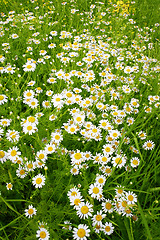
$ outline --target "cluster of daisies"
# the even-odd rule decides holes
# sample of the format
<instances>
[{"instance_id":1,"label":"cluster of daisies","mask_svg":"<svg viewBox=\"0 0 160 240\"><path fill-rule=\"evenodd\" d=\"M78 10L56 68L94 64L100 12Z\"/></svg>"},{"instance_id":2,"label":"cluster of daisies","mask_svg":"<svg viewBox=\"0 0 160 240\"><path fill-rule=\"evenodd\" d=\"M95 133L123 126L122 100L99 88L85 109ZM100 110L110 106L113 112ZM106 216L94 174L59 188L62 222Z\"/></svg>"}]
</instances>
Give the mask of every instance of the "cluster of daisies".
<instances>
[{"instance_id":1,"label":"cluster of daisies","mask_svg":"<svg viewBox=\"0 0 160 240\"><path fill-rule=\"evenodd\" d=\"M160 24L155 25L153 30L146 27L142 29L138 27L128 13L124 12L119 18L129 30L122 29L122 35L115 37L115 32L110 31L114 25L114 18L112 14L118 6L111 3L109 8L105 10L104 3L91 4L89 12L81 12L72 4L70 13L74 24L74 16L78 17L81 25L83 24L82 31L72 27L69 31L64 23L59 31L58 26L58 21L52 22L56 10L51 1L48 9L46 3L42 6L46 11L43 16L38 12L39 6L32 0L35 5L35 14L26 10L24 14L16 14L13 10L6 15L1 12L0 35L2 42L2 53L0 57L0 71L2 80L0 96L0 106L4 112L0 119L0 141L6 141L0 152L0 164L10 163L15 170L15 178L28 179L31 186L38 191L46 185L47 175L42 173L48 168L48 155L65 154L70 167L70 174L75 178L81 179L81 176L94 167L95 178L88 181L87 192L89 198L85 198L77 186L72 187L66 194L69 199L70 206L74 208L76 215L80 218L80 222L85 221L77 226L69 221L65 221L62 229L72 231L73 240L85 240L93 233L111 235L117 224L109 219L111 212L127 217L135 217L137 198L135 192L125 190L125 186L117 185L109 198L106 192L106 183L112 174L129 172L131 173L136 171L141 162L141 156L139 150L133 140L133 136L129 132L130 128L143 150L153 150L156 144L151 140L146 128L142 129L135 133L134 126L141 111L148 118L150 114L158 109L160 97L156 94L150 95L149 91L145 93L145 105L139 88L150 88L149 77L153 77L160 71L159 62L155 59L149 56L147 51L154 49L154 45L151 41L151 34ZM18 29L24 29L28 31L24 46L21 53L23 60L12 52L17 38L20 42L23 37ZM51 237L47 225L43 222L39 224L36 236L39 240L47 240ZM26 217L31 218L38 214L38 210L31 203L24 211ZM10 85L5 78L12 80L15 88L19 88L17 96L10 97ZM15 182L8 180L5 189L14 191ZM5 109L10 109L10 106L16 109L16 114L12 111L6 113ZM135 39L130 39L131 30L135 32ZM70 3L62 1L61 5L62 9ZM14 55L11 63L8 52ZM77 143L81 143L85 147L79 149ZM66 141L72 141L69 147ZM9 37L9 41L5 42L6 36ZM39 134L43 131L45 138ZM38 149L34 145L38 141ZM24 153L22 145L27 149ZM35 23L41 26L42 30ZM10 29L14 28L14 33ZM90 226L86 221L90 221Z\"/></svg>"}]
</instances>

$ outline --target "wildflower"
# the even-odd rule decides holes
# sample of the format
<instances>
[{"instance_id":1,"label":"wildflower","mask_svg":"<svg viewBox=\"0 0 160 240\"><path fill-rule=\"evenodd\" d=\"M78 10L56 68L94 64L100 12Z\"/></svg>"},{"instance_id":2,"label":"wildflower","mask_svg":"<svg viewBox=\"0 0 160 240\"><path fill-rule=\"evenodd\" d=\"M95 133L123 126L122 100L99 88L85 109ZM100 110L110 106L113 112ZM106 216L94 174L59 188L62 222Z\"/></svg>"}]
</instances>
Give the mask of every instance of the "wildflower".
<instances>
[{"instance_id":1,"label":"wildflower","mask_svg":"<svg viewBox=\"0 0 160 240\"><path fill-rule=\"evenodd\" d=\"M77 228L73 228L73 238L76 240L87 240L87 238L85 238L90 236L89 232L90 234L90 230L86 224L81 224L77 226L79 227Z\"/></svg>"},{"instance_id":2,"label":"wildflower","mask_svg":"<svg viewBox=\"0 0 160 240\"><path fill-rule=\"evenodd\" d=\"M16 171L16 175L21 178L23 178L27 176L27 170L24 168L20 166Z\"/></svg>"},{"instance_id":3,"label":"wildflower","mask_svg":"<svg viewBox=\"0 0 160 240\"><path fill-rule=\"evenodd\" d=\"M13 183L6 183L7 190L12 190L13 185L11 184Z\"/></svg>"},{"instance_id":4,"label":"wildflower","mask_svg":"<svg viewBox=\"0 0 160 240\"><path fill-rule=\"evenodd\" d=\"M102 223L103 218L105 218L106 214L104 214L103 215L102 210L98 211L97 211L96 215L93 216L92 219L94 225L98 224L101 228L103 226Z\"/></svg>"},{"instance_id":5,"label":"wildflower","mask_svg":"<svg viewBox=\"0 0 160 240\"><path fill-rule=\"evenodd\" d=\"M125 197L129 205L130 204L135 204L136 201L137 203L137 198L136 194L133 194L135 193L128 191L130 192L126 192L125 195Z\"/></svg>"},{"instance_id":6,"label":"wildflower","mask_svg":"<svg viewBox=\"0 0 160 240\"><path fill-rule=\"evenodd\" d=\"M9 126L12 120L10 119L1 119L0 121L0 125L4 126L5 127Z\"/></svg>"},{"instance_id":7,"label":"wildflower","mask_svg":"<svg viewBox=\"0 0 160 240\"><path fill-rule=\"evenodd\" d=\"M36 64L30 61L27 62L27 63L23 65L23 66L24 69L22 69L26 72L30 72L30 71L34 72L36 68Z\"/></svg>"},{"instance_id":8,"label":"wildflower","mask_svg":"<svg viewBox=\"0 0 160 240\"><path fill-rule=\"evenodd\" d=\"M102 208L105 213L110 212L108 213L112 213L114 209L113 208L112 201L109 199L104 199L106 200L102 202Z\"/></svg>"},{"instance_id":9,"label":"wildflower","mask_svg":"<svg viewBox=\"0 0 160 240\"><path fill-rule=\"evenodd\" d=\"M46 230L46 228L39 227L39 230L37 230L36 235L36 236L38 239L39 240L48 240L50 236L49 232Z\"/></svg>"},{"instance_id":10,"label":"wildflower","mask_svg":"<svg viewBox=\"0 0 160 240\"><path fill-rule=\"evenodd\" d=\"M18 147L16 146L12 148L8 148L10 149L7 151L8 158L12 161L14 161L17 157L21 155L21 153L22 152L18 151Z\"/></svg>"},{"instance_id":11,"label":"wildflower","mask_svg":"<svg viewBox=\"0 0 160 240\"><path fill-rule=\"evenodd\" d=\"M33 108L31 109L38 108L36 107L40 104L38 104L38 100L35 98L34 98L30 99L30 101L28 103L29 107Z\"/></svg>"},{"instance_id":12,"label":"wildflower","mask_svg":"<svg viewBox=\"0 0 160 240\"><path fill-rule=\"evenodd\" d=\"M92 216L93 208L92 210L93 205L88 202L84 203L85 202L81 202L77 207L77 214L79 217L84 219L90 217L88 216Z\"/></svg>"},{"instance_id":13,"label":"wildflower","mask_svg":"<svg viewBox=\"0 0 160 240\"><path fill-rule=\"evenodd\" d=\"M8 97L6 95L2 94L0 96L0 105L5 104L3 103L7 102Z\"/></svg>"},{"instance_id":14,"label":"wildflower","mask_svg":"<svg viewBox=\"0 0 160 240\"><path fill-rule=\"evenodd\" d=\"M152 150L153 149L155 145L153 141L149 140L147 141L143 144L143 148L146 150Z\"/></svg>"},{"instance_id":15,"label":"wildflower","mask_svg":"<svg viewBox=\"0 0 160 240\"><path fill-rule=\"evenodd\" d=\"M45 185L45 180L46 180L45 176L41 175L43 174L38 174L37 176L33 177L32 182L36 189L37 188L42 188L43 185Z\"/></svg>"},{"instance_id":16,"label":"wildflower","mask_svg":"<svg viewBox=\"0 0 160 240\"><path fill-rule=\"evenodd\" d=\"M5 162L8 156L6 151L0 150L0 161L1 163Z\"/></svg>"},{"instance_id":17,"label":"wildflower","mask_svg":"<svg viewBox=\"0 0 160 240\"><path fill-rule=\"evenodd\" d=\"M103 190L101 186L99 184L95 183L96 184L91 184L89 188L89 194L92 196L90 197L97 198L101 195L102 195Z\"/></svg>"},{"instance_id":18,"label":"wildflower","mask_svg":"<svg viewBox=\"0 0 160 240\"><path fill-rule=\"evenodd\" d=\"M23 131L25 134L29 133L27 134L31 135L37 131L38 130L36 126L36 124L25 122L27 123L23 124Z\"/></svg>"},{"instance_id":19,"label":"wildflower","mask_svg":"<svg viewBox=\"0 0 160 240\"><path fill-rule=\"evenodd\" d=\"M102 175L98 175L100 176L97 176L95 180L97 184L100 184L98 185L103 186L105 184L106 178L106 177Z\"/></svg>"},{"instance_id":20,"label":"wildflower","mask_svg":"<svg viewBox=\"0 0 160 240\"><path fill-rule=\"evenodd\" d=\"M107 235L111 235L113 233L114 229L114 226L113 228L112 223L108 222L107 221L103 227L103 229L102 229L106 236Z\"/></svg>"},{"instance_id":21,"label":"wildflower","mask_svg":"<svg viewBox=\"0 0 160 240\"><path fill-rule=\"evenodd\" d=\"M31 205L29 205L27 210L26 208L25 211L25 216L29 218L30 218L34 215L36 215L37 210Z\"/></svg>"},{"instance_id":22,"label":"wildflower","mask_svg":"<svg viewBox=\"0 0 160 240\"><path fill-rule=\"evenodd\" d=\"M134 169L135 168L139 165L140 162L138 157L135 157L131 159L131 165Z\"/></svg>"}]
</instances>

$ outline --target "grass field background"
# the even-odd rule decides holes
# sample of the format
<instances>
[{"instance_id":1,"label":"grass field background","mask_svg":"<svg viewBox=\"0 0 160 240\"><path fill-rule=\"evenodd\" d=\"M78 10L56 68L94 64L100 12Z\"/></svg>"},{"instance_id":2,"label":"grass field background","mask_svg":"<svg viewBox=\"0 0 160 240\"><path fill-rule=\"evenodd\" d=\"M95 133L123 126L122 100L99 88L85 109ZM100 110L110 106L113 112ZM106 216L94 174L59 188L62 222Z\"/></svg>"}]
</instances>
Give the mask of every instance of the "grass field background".
<instances>
[{"instance_id":1,"label":"grass field background","mask_svg":"<svg viewBox=\"0 0 160 240\"><path fill-rule=\"evenodd\" d=\"M160 234L160 155L159 138L160 134L159 113L159 66L160 54L159 47L160 39L159 34L160 4L159 0L113 1L95 1L79 0L66 2L57 0L53 1L40 0L36 1L1 1L0 2L0 113L0 213L0 240L49 240L69 239L84 240L89 239L138 240L160 240ZM98 182L98 176L104 184ZM108 207L104 208L105 203L109 203Z\"/></svg>"}]
</instances>

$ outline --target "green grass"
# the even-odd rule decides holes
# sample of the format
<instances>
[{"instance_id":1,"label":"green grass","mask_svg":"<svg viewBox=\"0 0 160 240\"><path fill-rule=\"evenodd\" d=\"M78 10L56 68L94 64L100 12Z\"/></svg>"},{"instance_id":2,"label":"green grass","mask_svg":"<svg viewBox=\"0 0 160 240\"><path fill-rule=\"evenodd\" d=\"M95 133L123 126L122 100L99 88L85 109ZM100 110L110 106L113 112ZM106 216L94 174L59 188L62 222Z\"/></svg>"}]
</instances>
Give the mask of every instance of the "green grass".
<instances>
[{"instance_id":1,"label":"green grass","mask_svg":"<svg viewBox=\"0 0 160 240\"><path fill-rule=\"evenodd\" d=\"M39 0L34 2L17 0L16 2L2 0L0 4L2 11L0 21L9 21L0 25L2 33L0 48L0 71L3 68L7 70L8 66L15 67L13 74L1 71L0 80L0 102L0 154L0 176L0 240L37 240L36 234L41 223L50 234L50 239L60 240L73 239L73 228L77 228L79 224L86 224L90 230L90 236L86 239L141 240L158 240L160 235L159 224L160 199L159 195L160 187L160 149L159 145L160 125L158 120L160 112L157 106L159 102L159 75L158 71L159 61L159 28L157 24L160 18L159 13L160 4L158 0L153 2L149 0L143 1L137 0L134 4L120 1L115 5L116 1L104 1L100 2L84 0L68 1L66 5L61 1L57 0L53 2ZM126 208L115 208L112 213L104 212L106 215L102 223L110 222L114 228L114 232L110 235L104 235L104 230L97 233L92 225L94 220L92 219L102 208L102 202L108 198L116 206L122 201ZM92 204L93 212L91 217L84 219L78 216L74 207L67 194L74 186L78 188L84 201ZM103 187L104 200L98 200L88 191L99 174L105 176L106 181ZM104 156L104 144L111 144L113 152L110 156L106 154L110 159L106 165L110 167L112 172L109 176L104 172L105 158L98 163L96 156ZM36 118L37 131L30 135L26 133L24 127L29 116ZM39 104L36 108L23 101L25 92L32 89ZM70 77L71 83L65 77L61 79L56 75L61 68L66 74L74 70L81 71L85 76L81 79L74 74ZM86 106L79 102L69 103L65 90L75 98L76 88L79 89L78 97L85 101L90 100L91 104ZM20 166L8 151L17 146L22 158L23 163ZM38 167L43 163L43 158L39 152L44 150L49 142L55 150L47 153L47 160L42 168ZM41 188L35 188L33 178L41 173L45 178L45 185ZM73 167L75 171L78 164L72 163L72 157L79 159L79 154L83 155L78 175L70 174ZM28 72L23 69L29 58L37 62L34 72ZM57 108L52 97L62 93L64 102L62 108ZM133 204L124 202L129 191L137 197L137 201ZM131 102L135 102L134 98L139 103L138 114L126 109L126 104L136 108ZM116 114L118 110L124 111L126 115L120 125L116 121ZM90 50L96 52L91 54L95 60L91 66L87 65L85 58ZM25 211L30 205L38 211L30 218L25 215ZM114 157L120 154L120 159L116 162L119 166L121 159L126 158L126 162L122 168L114 165ZM103 84L103 75L99 76L105 71L109 73L108 82L111 76L116 77L110 82ZM138 70L129 74L124 71L126 66L138 66ZM114 141L107 137L112 134L111 128L118 131L119 137ZM7 137L11 131L17 131L18 141L13 142L11 138ZM79 124L73 109L81 113L80 117L85 116L85 121ZM149 140L156 144L152 150L146 150L144 144ZM61 53L72 59L64 64L57 54ZM71 134L68 129L73 123L78 126L76 134ZM115 198L117 189L124 187L124 195ZM139 163L136 168L132 167L131 159L138 157ZM27 174L24 178L18 176L19 165ZM87 80L88 69L94 72L95 78ZM33 171L29 171L28 161L37 164ZM64 229L66 220L70 220L72 230ZM105 129L105 125L100 126L101 120L107 120L110 128ZM60 141L51 139L54 133L64 138ZM6 128L2 119L12 119L11 123ZM81 38L79 50L75 48L78 44L74 38L78 36ZM122 70L117 68L118 56L121 57ZM46 59L39 51L46 50L50 58ZM71 38L64 37L62 31L66 31L72 34ZM13 183L13 190L7 190L6 183ZM53 85L47 81L50 77L57 79ZM145 140L138 135L142 130L146 135ZM48 48L49 43L55 43L56 47L52 49ZM46 109L43 104L47 100L51 107ZM79 55L72 58L69 54L75 51ZM132 212L133 217L126 217L127 210ZM85 122L92 122L92 132ZM92 156L89 160L85 158L88 151ZM12 40L12 34L17 33L18 38ZM57 36L51 36L51 31L57 31ZM104 58L104 54L110 54L107 62ZM8 152L7 160L3 160L3 155ZM78 9L75 14L71 14L71 9ZM124 87L128 86L130 93L125 92ZM82 67L76 65L80 61L84 63ZM51 121L50 116L55 114L55 120ZM9 43L10 48L5 47L3 43ZM33 20L29 20L30 15L36 16ZM149 48L148 43L153 43L153 48ZM47 95L47 91L52 91L52 96ZM102 111L99 105L107 106ZM7 100L3 103L3 96L7 96ZM100 135L94 135L98 128ZM37 63L41 58L45 63ZM35 43L35 39L40 41L39 45ZM36 81L33 86L27 84ZM38 93L38 87L43 91ZM107 66L111 70L104 70ZM32 47L32 51L26 49ZM36 116L41 112L42 116Z\"/></svg>"}]
</instances>

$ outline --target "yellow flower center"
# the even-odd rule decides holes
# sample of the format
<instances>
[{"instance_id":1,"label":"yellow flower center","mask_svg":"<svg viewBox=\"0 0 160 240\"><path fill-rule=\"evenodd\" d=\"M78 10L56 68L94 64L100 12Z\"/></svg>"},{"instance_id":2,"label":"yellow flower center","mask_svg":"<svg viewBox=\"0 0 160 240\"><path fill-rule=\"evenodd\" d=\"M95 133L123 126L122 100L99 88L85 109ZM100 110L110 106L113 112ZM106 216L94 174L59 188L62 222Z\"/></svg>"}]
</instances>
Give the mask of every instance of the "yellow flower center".
<instances>
[{"instance_id":1,"label":"yellow flower center","mask_svg":"<svg viewBox=\"0 0 160 240\"><path fill-rule=\"evenodd\" d=\"M101 178L97 181L101 184L104 182L103 178Z\"/></svg>"},{"instance_id":2,"label":"yellow flower center","mask_svg":"<svg viewBox=\"0 0 160 240\"><path fill-rule=\"evenodd\" d=\"M110 147L106 147L105 150L106 152L110 152L111 148L110 150Z\"/></svg>"},{"instance_id":3,"label":"yellow flower center","mask_svg":"<svg viewBox=\"0 0 160 240\"><path fill-rule=\"evenodd\" d=\"M101 215L97 215L96 218L97 221L101 221L102 220L102 216Z\"/></svg>"},{"instance_id":4,"label":"yellow flower center","mask_svg":"<svg viewBox=\"0 0 160 240\"><path fill-rule=\"evenodd\" d=\"M0 158L3 158L5 155L6 154L2 151L0 151Z\"/></svg>"},{"instance_id":5,"label":"yellow flower center","mask_svg":"<svg viewBox=\"0 0 160 240\"><path fill-rule=\"evenodd\" d=\"M134 199L132 195L129 195L128 198L129 201L133 201L133 199Z\"/></svg>"},{"instance_id":6,"label":"yellow flower center","mask_svg":"<svg viewBox=\"0 0 160 240\"><path fill-rule=\"evenodd\" d=\"M75 199L74 202L75 205L79 205L80 201L81 203L80 199Z\"/></svg>"},{"instance_id":7,"label":"yellow flower center","mask_svg":"<svg viewBox=\"0 0 160 240\"><path fill-rule=\"evenodd\" d=\"M111 203L110 204L109 202L105 204L105 208L109 210L110 210L112 206Z\"/></svg>"},{"instance_id":8,"label":"yellow flower center","mask_svg":"<svg viewBox=\"0 0 160 240\"><path fill-rule=\"evenodd\" d=\"M111 230L110 226L106 226L105 229L106 232L109 232Z\"/></svg>"},{"instance_id":9,"label":"yellow flower center","mask_svg":"<svg viewBox=\"0 0 160 240\"><path fill-rule=\"evenodd\" d=\"M94 187L93 190L93 191L94 194L98 194L99 192L99 188L98 187Z\"/></svg>"},{"instance_id":10,"label":"yellow flower center","mask_svg":"<svg viewBox=\"0 0 160 240\"><path fill-rule=\"evenodd\" d=\"M22 169L21 171L20 169L20 175L24 175L25 173L26 172Z\"/></svg>"},{"instance_id":11,"label":"yellow flower center","mask_svg":"<svg viewBox=\"0 0 160 240\"><path fill-rule=\"evenodd\" d=\"M42 182L42 178L37 178L36 180L36 184L41 184Z\"/></svg>"},{"instance_id":12,"label":"yellow flower center","mask_svg":"<svg viewBox=\"0 0 160 240\"><path fill-rule=\"evenodd\" d=\"M39 154L39 158L42 159L44 158L44 154L42 153L43 154Z\"/></svg>"},{"instance_id":13,"label":"yellow flower center","mask_svg":"<svg viewBox=\"0 0 160 240\"><path fill-rule=\"evenodd\" d=\"M53 149L53 147L48 147L48 151L52 151Z\"/></svg>"},{"instance_id":14,"label":"yellow flower center","mask_svg":"<svg viewBox=\"0 0 160 240\"><path fill-rule=\"evenodd\" d=\"M60 98L56 98L56 100L58 103L61 99Z\"/></svg>"},{"instance_id":15,"label":"yellow flower center","mask_svg":"<svg viewBox=\"0 0 160 240\"><path fill-rule=\"evenodd\" d=\"M117 137L118 134L117 133L113 133L113 137Z\"/></svg>"},{"instance_id":16,"label":"yellow flower center","mask_svg":"<svg viewBox=\"0 0 160 240\"><path fill-rule=\"evenodd\" d=\"M76 119L79 123L82 119L81 117L77 117Z\"/></svg>"},{"instance_id":17,"label":"yellow flower center","mask_svg":"<svg viewBox=\"0 0 160 240\"><path fill-rule=\"evenodd\" d=\"M32 68L32 65L27 65L27 68L30 69Z\"/></svg>"},{"instance_id":18,"label":"yellow flower center","mask_svg":"<svg viewBox=\"0 0 160 240\"><path fill-rule=\"evenodd\" d=\"M40 238L43 238L41 239L46 238L46 233L43 231L41 231L40 234Z\"/></svg>"},{"instance_id":19,"label":"yellow flower center","mask_svg":"<svg viewBox=\"0 0 160 240\"><path fill-rule=\"evenodd\" d=\"M116 164L121 164L122 163L122 159L120 158L116 158L115 160Z\"/></svg>"},{"instance_id":20,"label":"yellow flower center","mask_svg":"<svg viewBox=\"0 0 160 240\"><path fill-rule=\"evenodd\" d=\"M87 214L89 212L89 208L86 206L82 206L81 209L81 213L83 214Z\"/></svg>"},{"instance_id":21,"label":"yellow flower center","mask_svg":"<svg viewBox=\"0 0 160 240\"><path fill-rule=\"evenodd\" d=\"M135 165L138 165L138 161L136 159L131 162Z\"/></svg>"},{"instance_id":22,"label":"yellow flower center","mask_svg":"<svg viewBox=\"0 0 160 240\"><path fill-rule=\"evenodd\" d=\"M30 117L29 116L28 121L33 123L34 121L35 123L35 118L34 117Z\"/></svg>"},{"instance_id":23,"label":"yellow flower center","mask_svg":"<svg viewBox=\"0 0 160 240\"><path fill-rule=\"evenodd\" d=\"M27 126L27 130L29 131L32 130L32 126Z\"/></svg>"},{"instance_id":24,"label":"yellow flower center","mask_svg":"<svg viewBox=\"0 0 160 240\"><path fill-rule=\"evenodd\" d=\"M107 157L102 157L102 161L105 162L107 161Z\"/></svg>"},{"instance_id":25,"label":"yellow flower center","mask_svg":"<svg viewBox=\"0 0 160 240\"><path fill-rule=\"evenodd\" d=\"M82 156L81 153L76 153L74 156L75 159L77 160L81 159Z\"/></svg>"},{"instance_id":26,"label":"yellow flower center","mask_svg":"<svg viewBox=\"0 0 160 240\"><path fill-rule=\"evenodd\" d=\"M80 229L78 229L77 233L78 237L83 238L86 234L85 230L82 228Z\"/></svg>"},{"instance_id":27,"label":"yellow flower center","mask_svg":"<svg viewBox=\"0 0 160 240\"><path fill-rule=\"evenodd\" d=\"M0 95L0 100L2 101L4 98L4 96Z\"/></svg>"},{"instance_id":28,"label":"yellow flower center","mask_svg":"<svg viewBox=\"0 0 160 240\"><path fill-rule=\"evenodd\" d=\"M149 141L147 144L147 147L152 147L152 145Z\"/></svg>"},{"instance_id":29,"label":"yellow flower center","mask_svg":"<svg viewBox=\"0 0 160 240\"><path fill-rule=\"evenodd\" d=\"M28 212L29 215L32 215L34 211L32 210L34 209L29 209Z\"/></svg>"},{"instance_id":30,"label":"yellow flower center","mask_svg":"<svg viewBox=\"0 0 160 240\"><path fill-rule=\"evenodd\" d=\"M55 137L56 140L59 140L60 138L59 134L58 136L57 134Z\"/></svg>"},{"instance_id":31,"label":"yellow flower center","mask_svg":"<svg viewBox=\"0 0 160 240\"><path fill-rule=\"evenodd\" d=\"M17 153L16 150L12 150L11 152L11 156L16 156Z\"/></svg>"},{"instance_id":32,"label":"yellow flower center","mask_svg":"<svg viewBox=\"0 0 160 240\"><path fill-rule=\"evenodd\" d=\"M12 184L8 184L8 188L12 188Z\"/></svg>"}]
</instances>

